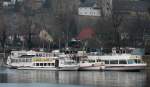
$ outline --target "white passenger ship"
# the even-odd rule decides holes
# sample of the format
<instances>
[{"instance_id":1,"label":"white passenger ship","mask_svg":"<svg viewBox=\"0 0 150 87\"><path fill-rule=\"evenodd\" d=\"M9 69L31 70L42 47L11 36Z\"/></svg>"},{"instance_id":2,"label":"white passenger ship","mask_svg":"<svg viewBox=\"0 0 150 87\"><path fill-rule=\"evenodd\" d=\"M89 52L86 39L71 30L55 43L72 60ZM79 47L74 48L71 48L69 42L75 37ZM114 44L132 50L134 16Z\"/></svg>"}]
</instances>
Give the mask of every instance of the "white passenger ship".
<instances>
[{"instance_id":1,"label":"white passenger ship","mask_svg":"<svg viewBox=\"0 0 150 87\"><path fill-rule=\"evenodd\" d=\"M128 71L141 70L146 69L144 68L148 65L142 61L142 56L138 55L133 55L124 51L117 53L116 49L112 49L112 54L108 55L93 55L89 54L83 57L80 55L76 54L72 54L68 53L68 54L58 52L52 53L54 52L48 53L43 52L27 51L12 51L10 55L7 60L7 64L9 68L24 69L33 69L52 70L124 70ZM75 60L76 56L78 57L77 60Z\"/></svg>"},{"instance_id":2,"label":"white passenger ship","mask_svg":"<svg viewBox=\"0 0 150 87\"><path fill-rule=\"evenodd\" d=\"M146 69L144 68L148 65L147 64L143 62L142 57L143 56L137 55L133 55L129 53L125 53L125 52L124 50L120 50L118 54L115 48L112 49L112 54L108 55L88 55L88 59L90 60L94 60L90 62L96 63L94 62L100 61L104 62L104 66L105 65L103 69L106 70L124 70L128 71L141 70Z\"/></svg>"},{"instance_id":3,"label":"white passenger ship","mask_svg":"<svg viewBox=\"0 0 150 87\"><path fill-rule=\"evenodd\" d=\"M22 69L35 69L35 70L39 69L46 70L78 70L79 66L76 62L77 61L75 61L70 58L65 57L67 56L61 57L58 56L61 55L65 55L64 53L60 54L56 55L58 54L52 53L39 52L31 51L12 51L10 55L9 57L8 55L7 64L9 68Z\"/></svg>"}]
</instances>

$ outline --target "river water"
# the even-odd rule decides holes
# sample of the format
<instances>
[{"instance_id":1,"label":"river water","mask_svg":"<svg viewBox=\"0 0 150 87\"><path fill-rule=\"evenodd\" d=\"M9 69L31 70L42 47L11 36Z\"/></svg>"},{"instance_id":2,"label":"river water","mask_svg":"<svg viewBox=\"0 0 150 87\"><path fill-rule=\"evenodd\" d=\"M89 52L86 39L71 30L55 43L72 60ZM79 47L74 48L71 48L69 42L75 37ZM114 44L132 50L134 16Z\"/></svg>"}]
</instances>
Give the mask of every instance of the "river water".
<instances>
[{"instance_id":1,"label":"river water","mask_svg":"<svg viewBox=\"0 0 150 87\"><path fill-rule=\"evenodd\" d=\"M101 87L150 87L150 72L145 70L146 71L134 72L129 72L111 71L51 71L33 70L19 70L3 68L0 68L0 87L96 87L94 86Z\"/></svg>"}]
</instances>

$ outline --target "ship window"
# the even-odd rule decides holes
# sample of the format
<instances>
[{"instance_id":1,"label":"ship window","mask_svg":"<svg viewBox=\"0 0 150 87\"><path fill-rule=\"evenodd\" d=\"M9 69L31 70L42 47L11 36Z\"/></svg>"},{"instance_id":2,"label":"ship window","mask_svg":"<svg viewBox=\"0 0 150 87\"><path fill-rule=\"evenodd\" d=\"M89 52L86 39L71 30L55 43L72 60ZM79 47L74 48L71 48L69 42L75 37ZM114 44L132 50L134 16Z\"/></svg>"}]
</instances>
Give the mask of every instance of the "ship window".
<instances>
[{"instance_id":1,"label":"ship window","mask_svg":"<svg viewBox=\"0 0 150 87\"><path fill-rule=\"evenodd\" d=\"M21 62L24 62L24 59L21 59Z\"/></svg>"},{"instance_id":2,"label":"ship window","mask_svg":"<svg viewBox=\"0 0 150 87\"><path fill-rule=\"evenodd\" d=\"M30 59L26 59L26 62L31 62Z\"/></svg>"},{"instance_id":3,"label":"ship window","mask_svg":"<svg viewBox=\"0 0 150 87\"><path fill-rule=\"evenodd\" d=\"M119 51L116 51L116 53L119 53Z\"/></svg>"},{"instance_id":4,"label":"ship window","mask_svg":"<svg viewBox=\"0 0 150 87\"><path fill-rule=\"evenodd\" d=\"M15 59L15 62L19 62L19 59Z\"/></svg>"},{"instance_id":5,"label":"ship window","mask_svg":"<svg viewBox=\"0 0 150 87\"><path fill-rule=\"evenodd\" d=\"M39 66L39 63L36 63L36 66Z\"/></svg>"},{"instance_id":6,"label":"ship window","mask_svg":"<svg viewBox=\"0 0 150 87\"><path fill-rule=\"evenodd\" d=\"M11 53L12 56L14 56L14 53Z\"/></svg>"},{"instance_id":7,"label":"ship window","mask_svg":"<svg viewBox=\"0 0 150 87\"><path fill-rule=\"evenodd\" d=\"M32 59L29 59L30 62L32 62Z\"/></svg>"},{"instance_id":8,"label":"ship window","mask_svg":"<svg viewBox=\"0 0 150 87\"><path fill-rule=\"evenodd\" d=\"M40 63L40 66L43 66L43 63Z\"/></svg>"},{"instance_id":9,"label":"ship window","mask_svg":"<svg viewBox=\"0 0 150 87\"><path fill-rule=\"evenodd\" d=\"M47 66L47 63L44 63L44 66Z\"/></svg>"},{"instance_id":10,"label":"ship window","mask_svg":"<svg viewBox=\"0 0 150 87\"><path fill-rule=\"evenodd\" d=\"M97 59L97 62L101 62L101 59Z\"/></svg>"},{"instance_id":11,"label":"ship window","mask_svg":"<svg viewBox=\"0 0 150 87\"><path fill-rule=\"evenodd\" d=\"M129 61L128 59L128 64L135 64L135 61L130 59Z\"/></svg>"},{"instance_id":12,"label":"ship window","mask_svg":"<svg viewBox=\"0 0 150 87\"><path fill-rule=\"evenodd\" d=\"M14 60L13 58L11 61L12 63L16 61Z\"/></svg>"},{"instance_id":13,"label":"ship window","mask_svg":"<svg viewBox=\"0 0 150 87\"><path fill-rule=\"evenodd\" d=\"M96 61L94 60L89 60L89 62L94 63Z\"/></svg>"},{"instance_id":14,"label":"ship window","mask_svg":"<svg viewBox=\"0 0 150 87\"><path fill-rule=\"evenodd\" d=\"M135 63L138 63L138 60L136 58L135 61L134 59Z\"/></svg>"},{"instance_id":15,"label":"ship window","mask_svg":"<svg viewBox=\"0 0 150 87\"><path fill-rule=\"evenodd\" d=\"M39 54L39 57L42 57L42 54Z\"/></svg>"},{"instance_id":16,"label":"ship window","mask_svg":"<svg viewBox=\"0 0 150 87\"><path fill-rule=\"evenodd\" d=\"M19 61L20 62L22 62L20 58Z\"/></svg>"},{"instance_id":17,"label":"ship window","mask_svg":"<svg viewBox=\"0 0 150 87\"><path fill-rule=\"evenodd\" d=\"M49 57L49 54L46 54L46 57Z\"/></svg>"},{"instance_id":18,"label":"ship window","mask_svg":"<svg viewBox=\"0 0 150 87\"><path fill-rule=\"evenodd\" d=\"M143 62L139 59L135 59L135 61L134 59L135 63L141 63Z\"/></svg>"},{"instance_id":19,"label":"ship window","mask_svg":"<svg viewBox=\"0 0 150 87\"><path fill-rule=\"evenodd\" d=\"M118 60L110 60L110 64L118 64Z\"/></svg>"},{"instance_id":20,"label":"ship window","mask_svg":"<svg viewBox=\"0 0 150 87\"><path fill-rule=\"evenodd\" d=\"M35 55L38 57L38 54Z\"/></svg>"},{"instance_id":21,"label":"ship window","mask_svg":"<svg viewBox=\"0 0 150 87\"><path fill-rule=\"evenodd\" d=\"M22 62L26 62L26 60L24 59L22 59Z\"/></svg>"},{"instance_id":22,"label":"ship window","mask_svg":"<svg viewBox=\"0 0 150 87\"><path fill-rule=\"evenodd\" d=\"M51 66L50 62L49 64L48 62L48 66Z\"/></svg>"},{"instance_id":23,"label":"ship window","mask_svg":"<svg viewBox=\"0 0 150 87\"><path fill-rule=\"evenodd\" d=\"M25 59L26 62L29 62L28 59Z\"/></svg>"},{"instance_id":24,"label":"ship window","mask_svg":"<svg viewBox=\"0 0 150 87\"><path fill-rule=\"evenodd\" d=\"M127 64L127 61L125 60L119 60L119 64Z\"/></svg>"},{"instance_id":25,"label":"ship window","mask_svg":"<svg viewBox=\"0 0 150 87\"><path fill-rule=\"evenodd\" d=\"M17 63L17 59L14 59L11 61Z\"/></svg>"},{"instance_id":26,"label":"ship window","mask_svg":"<svg viewBox=\"0 0 150 87\"><path fill-rule=\"evenodd\" d=\"M24 59L20 59L21 62L24 62Z\"/></svg>"},{"instance_id":27,"label":"ship window","mask_svg":"<svg viewBox=\"0 0 150 87\"><path fill-rule=\"evenodd\" d=\"M52 66L54 66L54 63L52 63Z\"/></svg>"},{"instance_id":28,"label":"ship window","mask_svg":"<svg viewBox=\"0 0 150 87\"><path fill-rule=\"evenodd\" d=\"M17 63L20 62L19 59L15 59L16 64Z\"/></svg>"},{"instance_id":29,"label":"ship window","mask_svg":"<svg viewBox=\"0 0 150 87\"><path fill-rule=\"evenodd\" d=\"M126 53L125 49L124 51L123 49L123 53Z\"/></svg>"},{"instance_id":30,"label":"ship window","mask_svg":"<svg viewBox=\"0 0 150 87\"><path fill-rule=\"evenodd\" d=\"M105 64L109 64L109 60L105 60Z\"/></svg>"},{"instance_id":31,"label":"ship window","mask_svg":"<svg viewBox=\"0 0 150 87\"><path fill-rule=\"evenodd\" d=\"M29 59L29 62L32 62L32 59Z\"/></svg>"},{"instance_id":32,"label":"ship window","mask_svg":"<svg viewBox=\"0 0 150 87\"><path fill-rule=\"evenodd\" d=\"M16 64L19 60L17 59L15 59Z\"/></svg>"}]
</instances>

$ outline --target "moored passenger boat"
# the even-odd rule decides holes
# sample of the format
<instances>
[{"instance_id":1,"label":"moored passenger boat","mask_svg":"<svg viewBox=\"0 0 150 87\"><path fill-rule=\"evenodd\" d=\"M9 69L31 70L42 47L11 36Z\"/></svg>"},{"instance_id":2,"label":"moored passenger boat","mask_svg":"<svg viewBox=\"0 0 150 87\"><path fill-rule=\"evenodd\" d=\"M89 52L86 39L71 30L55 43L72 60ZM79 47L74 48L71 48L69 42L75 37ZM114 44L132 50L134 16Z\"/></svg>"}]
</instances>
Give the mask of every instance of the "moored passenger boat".
<instances>
[{"instance_id":1,"label":"moored passenger boat","mask_svg":"<svg viewBox=\"0 0 150 87\"><path fill-rule=\"evenodd\" d=\"M105 65L105 70L124 70L128 71L141 70L145 69L146 65L146 63L144 63L140 57L140 56L128 54L121 54L119 55L112 55L98 56L89 56L89 59L92 59L90 58L94 59L98 59L102 61L104 61Z\"/></svg>"},{"instance_id":2,"label":"moored passenger boat","mask_svg":"<svg viewBox=\"0 0 150 87\"><path fill-rule=\"evenodd\" d=\"M45 70L78 70L79 67L76 62L71 59L67 58L67 60L64 56L64 58L59 57L59 55L56 55L52 53L39 52L27 51L12 51L10 56L9 56L7 60L7 64L9 68L24 69L28 70L32 69L33 70L40 70L38 69ZM65 55L64 53L63 55ZM31 52L33 53L30 53Z\"/></svg>"},{"instance_id":3,"label":"moored passenger boat","mask_svg":"<svg viewBox=\"0 0 150 87\"><path fill-rule=\"evenodd\" d=\"M99 60L103 61L105 64L104 63L105 67L105 70L113 70L126 71L130 71L141 70L146 69L144 68L148 65L147 64L143 62L142 57L141 55L135 55L127 53L120 53L122 52L116 53L116 49L113 49L113 50L112 54L108 55L88 55L88 59L92 59Z\"/></svg>"}]
</instances>

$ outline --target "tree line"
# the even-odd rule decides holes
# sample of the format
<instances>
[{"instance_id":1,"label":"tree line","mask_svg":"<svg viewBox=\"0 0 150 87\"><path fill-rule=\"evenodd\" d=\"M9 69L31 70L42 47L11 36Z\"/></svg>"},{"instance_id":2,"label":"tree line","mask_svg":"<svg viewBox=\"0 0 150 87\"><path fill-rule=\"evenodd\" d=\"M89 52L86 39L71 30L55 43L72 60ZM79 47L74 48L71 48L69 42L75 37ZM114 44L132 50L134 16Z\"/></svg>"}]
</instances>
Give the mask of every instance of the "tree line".
<instances>
[{"instance_id":1,"label":"tree line","mask_svg":"<svg viewBox=\"0 0 150 87\"><path fill-rule=\"evenodd\" d=\"M37 3L36 0L26 0L22 3L17 2L17 0L16 0L16 4L13 7L9 8L1 8L0 13L0 41L2 50L4 50L4 48L9 48L13 49L14 47L19 49L24 48L22 49L42 48L44 45L44 48L49 48L51 47L58 48L60 42L62 47L65 46L66 43L73 38L77 37L80 32L83 29L79 27L82 24L84 27L84 23L79 23L79 18L80 18L78 14L79 0L45 0L45 2L41 2L41 4ZM112 9L111 7L109 8L112 14L111 16L104 16L98 17L93 26L89 26L87 27L92 27L95 32L95 35L91 38L87 39L88 43L88 47L96 48L105 47L122 46L129 46L140 47L144 46L143 39L144 29L149 29L150 16L150 12L148 7L146 13L138 11L140 10L134 11L130 11L130 14L126 15L124 14L120 14L119 10ZM42 30L44 30L49 34L52 39L53 37L53 42L49 42L40 38L39 35ZM95 19L88 19L88 16L87 19L83 19L86 21L90 21ZM101 9L99 10L102 10L102 6ZM102 0L97 0L100 1Z\"/></svg>"}]
</instances>

